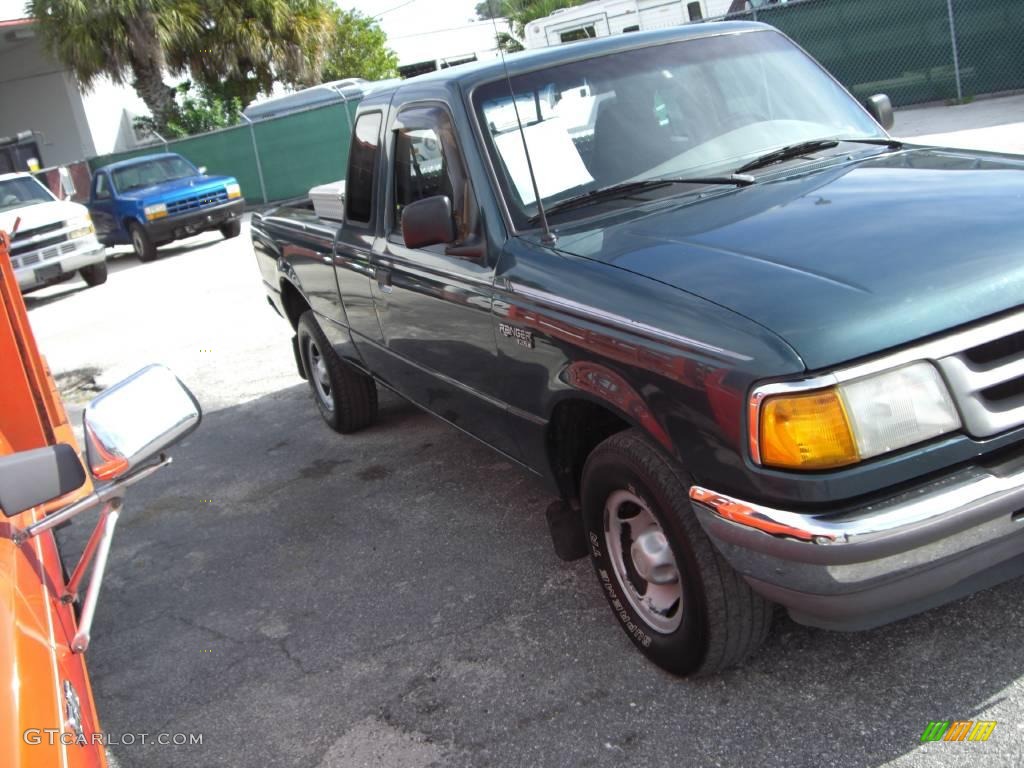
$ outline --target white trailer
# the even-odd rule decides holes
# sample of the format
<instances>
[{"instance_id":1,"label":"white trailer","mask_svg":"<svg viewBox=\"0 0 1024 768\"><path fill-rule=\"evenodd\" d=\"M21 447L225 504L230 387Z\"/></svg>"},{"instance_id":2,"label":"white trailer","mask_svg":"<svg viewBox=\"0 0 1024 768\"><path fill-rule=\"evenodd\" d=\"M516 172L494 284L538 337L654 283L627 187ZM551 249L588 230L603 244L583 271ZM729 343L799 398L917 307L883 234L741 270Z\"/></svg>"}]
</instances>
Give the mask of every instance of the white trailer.
<instances>
[{"instance_id":1,"label":"white trailer","mask_svg":"<svg viewBox=\"0 0 1024 768\"><path fill-rule=\"evenodd\" d=\"M733 10L742 10L746 4L740 0L595 0L581 5L557 10L549 16L527 23L524 45L528 48L540 48L580 40L645 30L659 29L721 16Z\"/></svg>"}]
</instances>

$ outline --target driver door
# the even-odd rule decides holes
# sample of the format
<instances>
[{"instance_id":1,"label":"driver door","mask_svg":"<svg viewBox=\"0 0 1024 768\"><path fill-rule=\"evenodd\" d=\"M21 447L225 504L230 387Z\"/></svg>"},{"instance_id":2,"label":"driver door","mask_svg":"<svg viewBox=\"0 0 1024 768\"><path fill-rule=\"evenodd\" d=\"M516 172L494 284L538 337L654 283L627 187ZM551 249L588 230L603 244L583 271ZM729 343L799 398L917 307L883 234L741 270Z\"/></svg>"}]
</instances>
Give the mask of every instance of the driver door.
<instances>
[{"instance_id":1,"label":"driver door","mask_svg":"<svg viewBox=\"0 0 1024 768\"><path fill-rule=\"evenodd\" d=\"M481 237L479 209L455 137L452 120L446 108L437 102L403 108L386 137L388 179L385 206L384 235L374 252L371 290L385 340L381 374L405 395L433 413L509 454L517 453L508 428L506 408L499 398L494 321L491 312L494 272ZM403 236L402 214L411 203L446 197L451 206L453 240L415 248L408 247Z\"/></svg>"},{"instance_id":2,"label":"driver door","mask_svg":"<svg viewBox=\"0 0 1024 768\"><path fill-rule=\"evenodd\" d=\"M92 188L88 207L96 232L97 237L101 243L108 244L113 242L112 238L117 228L114 203L110 179L107 173L101 172L96 174Z\"/></svg>"}]
</instances>

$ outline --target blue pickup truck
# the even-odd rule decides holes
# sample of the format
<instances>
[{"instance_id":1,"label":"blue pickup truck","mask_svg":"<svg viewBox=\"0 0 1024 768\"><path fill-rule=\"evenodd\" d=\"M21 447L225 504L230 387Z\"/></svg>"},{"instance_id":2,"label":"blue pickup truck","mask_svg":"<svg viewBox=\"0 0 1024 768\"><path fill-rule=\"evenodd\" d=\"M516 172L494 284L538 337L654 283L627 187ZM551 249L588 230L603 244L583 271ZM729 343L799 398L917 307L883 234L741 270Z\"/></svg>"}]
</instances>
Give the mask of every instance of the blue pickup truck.
<instances>
[{"instance_id":1,"label":"blue pickup truck","mask_svg":"<svg viewBox=\"0 0 1024 768\"><path fill-rule=\"evenodd\" d=\"M240 235L244 201L237 179L227 176L209 176L178 154L164 153L135 158L107 165L97 170L93 178L88 206L99 239L104 245L131 244L138 258L143 262L155 260L159 246L212 229L219 229L226 239Z\"/></svg>"}]
</instances>

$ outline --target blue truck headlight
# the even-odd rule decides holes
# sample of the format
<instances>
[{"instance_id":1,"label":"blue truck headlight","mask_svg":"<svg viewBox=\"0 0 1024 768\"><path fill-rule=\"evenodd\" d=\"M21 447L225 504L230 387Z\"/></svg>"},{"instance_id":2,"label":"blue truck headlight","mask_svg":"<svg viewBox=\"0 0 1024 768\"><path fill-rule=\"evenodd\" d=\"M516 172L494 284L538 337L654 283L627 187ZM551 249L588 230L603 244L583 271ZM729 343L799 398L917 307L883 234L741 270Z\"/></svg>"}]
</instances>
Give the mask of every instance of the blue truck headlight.
<instances>
[{"instance_id":1,"label":"blue truck headlight","mask_svg":"<svg viewBox=\"0 0 1024 768\"><path fill-rule=\"evenodd\" d=\"M153 205L147 206L143 209L147 220L151 221L157 219L162 218L167 216L167 209L165 204L161 203Z\"/></svg>"},{"instance_id":2,"label":"blue truck headlight","mask_svg":"<svg viewBox=\"0 0 1024 768\"><path fill-rule=\"evenodd\" d=\"M233 199L241 197L241 192L240 185L236 182L224 185L227 193L228 199Z\"/></svg>"}]
</instances>

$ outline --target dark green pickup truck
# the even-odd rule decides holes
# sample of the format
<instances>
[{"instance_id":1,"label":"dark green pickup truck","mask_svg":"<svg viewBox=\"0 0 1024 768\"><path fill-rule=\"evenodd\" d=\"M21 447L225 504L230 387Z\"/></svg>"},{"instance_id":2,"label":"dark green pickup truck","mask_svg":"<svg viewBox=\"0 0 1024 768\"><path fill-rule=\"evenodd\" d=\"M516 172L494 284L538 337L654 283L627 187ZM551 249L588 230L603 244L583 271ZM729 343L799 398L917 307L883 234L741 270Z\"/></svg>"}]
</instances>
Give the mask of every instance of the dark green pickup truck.
<instances>
[{"instance_id":1,"label":"dark green pickup truck","mask_svg":"<svg viewBox=\"0 0 1024 768\"><path fill-rule=\"evenodd\" d=\"M371 425L376 414L376 384L383 384L549 480L561 498L547 511L557 550L565 557L589 556L615 615L637 646L656 663L679 674L711 672L741 660L764 640L776 602L800 622L835 629L864 629L906 616L1024 572L1024 167L1011 156L901 144L886 134L893 115L884 95L862 106L800 49L770 26L723 22L610 38L530 53L420 77L367 97L360 105L351 146L343 222L331 222L300 206L253 216L253 242L271 304L294 326L296 359L328 424L344 433Z\"/></svg>"}]
</instances>

